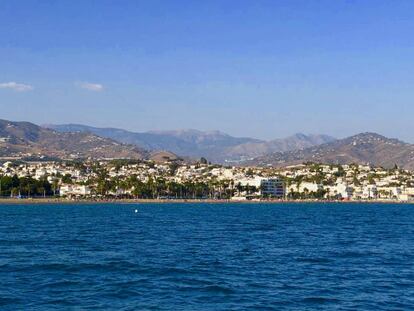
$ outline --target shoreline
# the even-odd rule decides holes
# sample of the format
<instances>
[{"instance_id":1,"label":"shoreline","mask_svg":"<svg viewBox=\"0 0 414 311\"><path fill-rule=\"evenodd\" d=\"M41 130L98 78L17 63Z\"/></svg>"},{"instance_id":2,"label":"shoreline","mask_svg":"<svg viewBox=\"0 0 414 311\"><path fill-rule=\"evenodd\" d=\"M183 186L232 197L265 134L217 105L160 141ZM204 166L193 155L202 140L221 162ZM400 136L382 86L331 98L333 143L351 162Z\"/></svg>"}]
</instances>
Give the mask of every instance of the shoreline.
<instances>
[{"instance_id":1,"label":"shoreline","mask_svg":"<svg viewBox=\"0 0 414 311\"><path fill-rule=\"evenodd\" d=\"M74 200L55 198L0 198L0 205L14 204L18 205L37 204L110 204L168 204L178 203L180 204L193 203L226 204L280 204L315 203L342 203L346 204L359 203L373 204L371 203L381 204L414 204L414 202L401 201L395 200L342 200L344 201L336 200L225 200L203 199L102 199L98 200L88 199L72 199Z\"/></svg>"}]
</instances>

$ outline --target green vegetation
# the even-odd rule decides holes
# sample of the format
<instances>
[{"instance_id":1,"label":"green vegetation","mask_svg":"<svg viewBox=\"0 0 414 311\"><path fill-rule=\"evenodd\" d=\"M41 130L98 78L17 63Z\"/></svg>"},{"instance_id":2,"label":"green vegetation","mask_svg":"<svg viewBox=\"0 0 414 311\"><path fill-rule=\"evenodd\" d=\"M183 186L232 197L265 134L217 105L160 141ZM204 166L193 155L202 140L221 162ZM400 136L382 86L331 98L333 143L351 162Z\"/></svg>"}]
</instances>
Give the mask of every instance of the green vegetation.
<instances>
[{"instance_id":1,"label":"green vegetation","mask_svg":"<svg viewBox=\"0 0 414 311\"><path fill-rule=\"evenodd\" d=\"M291 191L287 194L287 198L290 199L323 199L326 193L326 190L322 190L322 189L315 192L316 191L309 191L309 190L305 188L303 192Z\"/></svg>"},{"instance_id":2,"label":"green vegetation","mask_svg":"<svg viewBox=\"0 0 414 311\"><path fill-rule=\"evenodd\" d=\"M44 178L37 180L30 177L23 177L19 178L16 174L13 177L5 176L0 177L0 196L25 196L29 197L44 196L50 196L54 194L51 184Z\"/></svg>"}]
</instances>

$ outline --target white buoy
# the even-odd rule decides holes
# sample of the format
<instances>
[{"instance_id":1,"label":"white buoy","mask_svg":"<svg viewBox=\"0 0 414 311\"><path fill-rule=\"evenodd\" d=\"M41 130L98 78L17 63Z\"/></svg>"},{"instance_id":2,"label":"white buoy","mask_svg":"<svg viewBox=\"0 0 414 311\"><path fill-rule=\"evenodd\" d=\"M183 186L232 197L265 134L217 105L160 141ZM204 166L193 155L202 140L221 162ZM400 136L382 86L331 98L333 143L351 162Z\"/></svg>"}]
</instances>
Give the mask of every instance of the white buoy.
<instances>
[{"instance_id":1,"label":"white buoy","mask_svg":"<svg viewBox=\"0 0 414 311\"><path fill-rule=\"evenodd\" d=\"M139 212L137 211L139 210L135 209L135 213Z\"/></svg>"}]
</instances>

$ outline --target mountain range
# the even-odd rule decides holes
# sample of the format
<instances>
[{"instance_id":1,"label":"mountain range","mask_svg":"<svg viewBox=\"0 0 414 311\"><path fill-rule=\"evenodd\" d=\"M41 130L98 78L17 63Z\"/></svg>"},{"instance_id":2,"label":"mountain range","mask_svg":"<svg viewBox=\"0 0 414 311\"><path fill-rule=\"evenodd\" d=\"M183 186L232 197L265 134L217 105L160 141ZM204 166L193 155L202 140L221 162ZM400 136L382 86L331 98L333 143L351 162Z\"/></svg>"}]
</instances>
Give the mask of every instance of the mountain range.
<instances>
[{"instance_id":1,"label":"mountain range","mask_svg":"<svg viewBox=\"0 0 414 311\"><path fill-rule=\"evenodd\" d=\"M90 133L115 140L123 143L135 145L148 150L167 150L179 155L194 158L199 158L204 157L215 163L236 163L274 152L282 152L302 149L333 141L336 139L326 135L314 135L296 134L289 137L267 141L253 138L243 137L234 137L219 131L213 131L205 132L191 129L187 130L157 131L143 132L143 133L127 131L122 129L112 128L100 128L76 124L67 124L63 125L44 125L45 127L53 129L60 132L83 132Z\"/></svg>"},{"instance_id":2,"label":"mountain range","mask_svg":"<svg viewBox=\"0 0 414 311\"><path fill-rule=\"evenodd\" d=\"M330 163L337 164L347 164L354 163L371 164L375 166L380 166L388 168L392 167L396 165L406 169L414 170L414 145L403 142L397 139L391 139L375 133L368 132L359 134L346 138L312 147L294 151L273 153L258 157L250 161L245 164L265 166L271 165L274 166L283 166L308 162Z\"/></svg>"},{"instance_id":3,"label":"mountain range","mask_svg":"<svg viewBox=\"0 0 414 311\"><path fill-rule=\"evenodd\" d=\"M81 132L67 132L63 133L41 127L32 123L26 122L15 122L4 120L0 120L0 157L27 157L46 156L52 158L123 158L140 159L148 156L148 152L134 145L128 145L120 143L111 139L98 136L91 133Z\"/></svg>"},{"instance_id":4,"label":"mountain range","mask_svg":"<svg viewBox=\"0 0 414 311\"><path fill-rule=\"evenodd\" d=\"M106 128L99 128L81 125L50 125L42 127L28 122L14 122L0 119L0 157L4 158L9 157L30 158L42 156L65 159L72 158L113 158L150 159L160 162L167 160L179 160L183 157L190 159L197 159L204 157L213 162L237 165L284 166L306 162L314 162L340 164L356 163L387 167L397 165L403 168L414 170L414 145L395 139L385 137L375 133L363 133L342 139L335 139L326 135L312 135L296 134L286 138L267 141L247 137L238 138L218 131L204 132L195 130L155 131L143 133L136 133L120 129Z\"/></svg>"}]
</instances>

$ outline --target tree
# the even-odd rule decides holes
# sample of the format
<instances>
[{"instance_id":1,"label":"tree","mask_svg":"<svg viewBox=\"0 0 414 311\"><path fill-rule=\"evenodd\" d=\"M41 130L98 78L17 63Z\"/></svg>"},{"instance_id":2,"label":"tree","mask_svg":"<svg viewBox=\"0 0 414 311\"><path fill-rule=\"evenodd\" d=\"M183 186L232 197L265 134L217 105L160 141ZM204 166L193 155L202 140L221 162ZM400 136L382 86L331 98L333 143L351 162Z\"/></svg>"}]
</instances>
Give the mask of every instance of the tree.
<instances>
[{"instance_id":1,"label":"tree","mask_svg":"<svg viewBox=\"0 0 414 311\"><path fill-rule=\"evenodd\" d=\"M376 177L375 174L369 174L367 177L369 184L374 184L376 183L374 178Z\"/></svg>"},{"instance_id":2,"label":"tree","mask_svg":"<svg viewBox=\"0 0 414 311\"><path fill-rule=\"evenodd\" d=\"M53 196L54 195L56 195L56 192L58 188L59 184L59 183L58 179L54 179L52 183Z\"/></svg>"},{"instance_id":3,"label":"tree","mask_svg":"<svg viewBox=\"0 0 414 311\"><path fill-rule=\"evenodd\" d=\"M334 173L336 174L333 174L337 177L342 177L346 175L346 173L344 169L341 165L338 165L338 171Z\"/></svg>"},{"instance_id":4,"label":"tree","mask_svg":"<svg viewBox=\"0 0 414 311\"><path fill-rule=\"evenodd\" d=\"M252 169L250 168L248 168L245 174L247 177L251 177L254 176L254 173Z\"/></svg>"},{"instance_id":5,"label":"tree","mask_svg":"<svg viewBox=\"0 0 414 311\"><path fill-rule=\"evenodd\" d=\"M69 174L65 174L62 178L62 183L68 184L72 184L72 182L71 175Z\"/></svg>"},{"instance_id":6,"label":"tree","mask_svg":"<svg viewBox=\"0 0 414 311\"><path fill-rule=\"evenodd\" d=\"M173 163L172 161L169 165L169 172L171 176L174 176L176 174L178 167L179 169L179 165L175 160Z\"/></svg>"},{"instance_id":7,"label":"tree","mask_svg":"<svg viewBox=\"0 0 414 311\"><path fill-rule=\"evenodd\" d=\"M200 163L203 164L208 164L208 162L206 158L202 157L200 159Z\"/></svg>"},{"instance_id":8,"label":"tree","mask_svg":"<svg viewBox=\"0 0 414 311\"><path fill-rule=\"evenodd\" d=\"M102 195L106 195L111 188L111 183L109 180L109 175L106 169L98 169L97 174L97 193Z\"/></svg>"}]
</instances>

